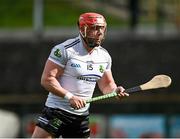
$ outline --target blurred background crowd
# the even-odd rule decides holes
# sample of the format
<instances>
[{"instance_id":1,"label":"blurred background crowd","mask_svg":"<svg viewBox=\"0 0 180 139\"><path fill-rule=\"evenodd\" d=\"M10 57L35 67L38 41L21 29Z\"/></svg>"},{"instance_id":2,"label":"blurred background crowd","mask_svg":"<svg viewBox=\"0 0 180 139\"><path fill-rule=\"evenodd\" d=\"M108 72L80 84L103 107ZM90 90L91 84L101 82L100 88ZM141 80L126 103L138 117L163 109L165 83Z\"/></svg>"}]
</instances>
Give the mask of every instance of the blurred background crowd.
<instances>
[{"instance_id":1,"label":"blurred background crowd","mask_svg":"<svg viewBox=\"0 0 180 139\"><path fill-rule=\"evenodd\" d=\"M179 54L180 50L180 0L0 0L0 71L1 75L0 82L0 121L3 123L0 127L0 137L30 137L34 128L36 118L43 107L48 92L41 87L40 82L41 75L44 65L52 47L57 44L62 42L71 37L78 36L77 21L81 13L88 12L97 12L103 14L106 18L108 26L105 43L103 45L111 54L113 61L112 71L116 82L127 88L141 84L151 79L154 75L161 74L166 74L172 77L172 85L168 88L135 93L120 101L113 99L96 102L91 104L91 137L136 137L180 137L180 96L179 92L180 72L180 58ZM97 87L94 96L102 95Z\"/></svg>"}]
</instances>

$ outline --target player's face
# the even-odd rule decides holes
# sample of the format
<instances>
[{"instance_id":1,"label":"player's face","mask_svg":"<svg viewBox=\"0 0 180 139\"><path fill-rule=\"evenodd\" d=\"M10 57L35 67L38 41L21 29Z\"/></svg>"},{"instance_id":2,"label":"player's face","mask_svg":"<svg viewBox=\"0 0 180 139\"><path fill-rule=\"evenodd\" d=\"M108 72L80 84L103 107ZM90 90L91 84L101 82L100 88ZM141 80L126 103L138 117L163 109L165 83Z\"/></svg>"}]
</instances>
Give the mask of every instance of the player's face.
<instances>
[{"instance_id":1,"label":"player's face","mask_svg":"<svg viewBox=\"0 0 180 139\"><path fill-rule=\"evenodd\" d=\"M103 39L104 39L106 28L105 26L89 26L87 29L87 33L86 31L87 35L86 33L87 37L87 38L91 40L92 38L92 40L96 45L100 45Z\"/></svg>"}]
</instances>

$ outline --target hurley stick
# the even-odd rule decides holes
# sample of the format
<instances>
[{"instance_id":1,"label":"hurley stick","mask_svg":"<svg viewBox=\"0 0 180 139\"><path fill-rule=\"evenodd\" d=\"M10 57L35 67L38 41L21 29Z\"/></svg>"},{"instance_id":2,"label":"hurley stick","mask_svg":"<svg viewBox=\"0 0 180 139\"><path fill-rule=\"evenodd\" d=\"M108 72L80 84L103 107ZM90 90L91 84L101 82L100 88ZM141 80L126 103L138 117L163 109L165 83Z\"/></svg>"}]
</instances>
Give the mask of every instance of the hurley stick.
<instances>
[{"instance_id":1,"label":"hurley stick","mask_svg":"<svg viewBox=\"0 0 180 139\"><path fill-rule=\"evenodd\" d=\"M125 90L125 92L130 93L132 93L140 91L155 89L160 88L164 88L168 87L171 83L171 78L169 76L165 75L157 75L155 76L149 81L141 85L130 88ZM86 103L90 103L96 101L105 99L110 98L117 96L117 94L115 91L104 95L95 97L90 99L86 101Z\"/></svg>"}]
</instances>

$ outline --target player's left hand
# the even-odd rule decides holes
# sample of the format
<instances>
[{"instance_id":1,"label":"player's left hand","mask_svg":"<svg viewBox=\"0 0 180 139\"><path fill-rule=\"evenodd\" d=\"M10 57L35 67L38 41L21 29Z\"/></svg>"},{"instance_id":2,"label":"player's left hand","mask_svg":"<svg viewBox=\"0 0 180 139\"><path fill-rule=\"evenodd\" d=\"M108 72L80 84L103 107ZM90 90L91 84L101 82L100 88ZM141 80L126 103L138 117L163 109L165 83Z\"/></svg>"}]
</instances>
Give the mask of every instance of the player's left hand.
<instances>
[{"instance_id":1,"label":"player's left hand","mask_svg":"<svg viewBox=\"0 0 180 139\"><path fill-rule=\"evenodd\" d=\"M117 95L118 93L117 97L119 98L128 97L130 95L124 91L126 90L121 86L118 86L115 91L116 91Z\"/></svg>"}]
</instances>

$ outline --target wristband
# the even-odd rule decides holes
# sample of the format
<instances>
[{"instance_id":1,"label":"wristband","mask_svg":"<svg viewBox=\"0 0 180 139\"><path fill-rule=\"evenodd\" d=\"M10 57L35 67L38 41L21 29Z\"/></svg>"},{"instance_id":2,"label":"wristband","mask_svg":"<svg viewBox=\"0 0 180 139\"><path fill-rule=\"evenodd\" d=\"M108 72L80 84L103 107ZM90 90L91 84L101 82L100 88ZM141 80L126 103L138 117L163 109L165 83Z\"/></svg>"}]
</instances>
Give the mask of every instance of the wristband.
<instances>
[{"instance_id":1,"label":"wristband","mask_svg":"<svg viewBox=\"0 0 180 139\"><path fill-rule=\"evenodd\" d=\"M70 100L73 96L73 94L69 92L67 92L64 97L64 99Z\"/></svg>"}]
</instances>

